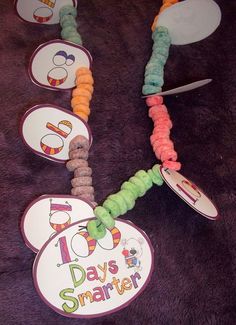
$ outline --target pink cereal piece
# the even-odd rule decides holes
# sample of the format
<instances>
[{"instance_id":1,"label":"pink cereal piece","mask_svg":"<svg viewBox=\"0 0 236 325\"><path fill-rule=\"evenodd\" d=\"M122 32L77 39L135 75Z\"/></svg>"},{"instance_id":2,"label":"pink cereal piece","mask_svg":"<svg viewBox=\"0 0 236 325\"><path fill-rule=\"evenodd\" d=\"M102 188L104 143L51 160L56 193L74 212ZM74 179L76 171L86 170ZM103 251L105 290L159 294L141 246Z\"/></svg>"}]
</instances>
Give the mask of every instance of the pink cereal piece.
<instances>
[{"instance_id":1,"label":"pink cereal piece","mask_svg":"<svg viewBox=\"0 0 236 325\"><path fill-rule=\"evenodd\" d=\"M74 160L69 160L66 164L66 166L68 170L69 171L73 171L78 168L83 167L88 167L88 162L86 160L78 159L72 159Z\"/></svg>"},{"instance_id":2,"label":"pink cereal piece","mask_svg":"<svg viewBox=\"0 0 236 325\"><path fill-rule=\"evenodd\" d=\"M79 136L74 137L71 141L69 145L69 151L74 150L78 148L83 148L87 150L89 150L89 146L90 147L88 139L81 135L77 135Z\"/></svg>"},{"instance_id":3,"label":"pink cereal piece","mask_svg":"<svg viewBox=\"0 0 236 325\"><path fill-rule=\"evenodd\" d=\"M175 150L171 149L170 150L164 151L162 152L161 157L161 161L172 160L172 161L176 161L177 159L177 154Z\"/></svg>"},{"instance_id":4,"label":"pink cereal piece","mask_svg":"<svg viewBox=\"0 0 236 325\"><path fill-rule=\"evenodd\" d=\"M162 138L158 140L156 147L158 147L167 146L172 149L174 148L174 144L173 143L170 139Z\"/></svg>"},{"instance_id":5,"label":"pink cereal piece","mask_svg":"<svg viewBox=\"0 0 236 325\"><path fill-rule=\"evenodd\" d=\"M168 160L163 162L163 167L166 168L170 168L168 169L179 171L181 168L181 163L173 161L170 161Z\"/></svg>"},{"instance_id":6,"label":"pink cereal piece","mask_svg":"<svg viewBox=\"0 0 236 325\"><path fill-rule=\"evenodd\" d=\"M168 138L170 134L170 130L168 129L164 129L160 130L155 131L155 133L154 133L157 137L158 138Z\"/></svg>"},{"instance_id":7,"label":"pink cereal piece","mask_svg":"<svg viewBox=\"0 0 236 325\"><path fill-rule=\"evenodd\" d=\"M85 177L77 177L72 179L71 181L72 187L84 186L88 186L92 185L92 177L88 176L83 176Z\"/></svg>"},{"instance_id":8,"label":"pink cereal piece","mask_svg":"<svg viewBox=\"0 0 236 325\"><path fill-rule=\"evenodd\" d=\"M154 105L156 106L152 106L149 110L149 117L153 117L152 116L156 114L154 113L167 113L168 115L167 107L166 109L165 105Z\"/></svg>"},{"instance_id":9,"label":"pink cereal piece","mask_svg":"<svg viewBox=\"0 0 236 325\"><path fill-rule=\"evenodd\" d=\"M148 97L147 96L146 101L147 106L151 107L150 106L158 105L163 103L163 97L158 95L154 96Z\"/></svg>"},{"instance_id":10,"label":"pink cereal piece","mask_svg":"<svg viewBox=\"0 0 236 325\"><path fill-rule=\"evenodd\" d=\"M88 150L81 148L73 150L72 149L69 153L69 158L72 159L83 159L87 160L88 158Z\"/></svg>"}]
</instances>

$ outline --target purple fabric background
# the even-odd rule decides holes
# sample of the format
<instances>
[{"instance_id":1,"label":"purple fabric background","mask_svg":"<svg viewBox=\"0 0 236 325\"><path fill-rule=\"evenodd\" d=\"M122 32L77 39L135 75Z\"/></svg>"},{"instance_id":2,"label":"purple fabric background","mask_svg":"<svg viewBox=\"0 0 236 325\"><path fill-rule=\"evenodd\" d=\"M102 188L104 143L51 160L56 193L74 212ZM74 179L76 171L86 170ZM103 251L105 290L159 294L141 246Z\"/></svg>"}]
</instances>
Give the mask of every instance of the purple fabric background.
<instances>
[{"instance_id":1,"label":"purple fabric background","mask_svg":"<svg viewBox=\"0 0 236 325\"><path fill-rule=\"evenodd\" d=\"M155 249L155 270L150 283L142 295L127 308L112 315L92 320L67 319L55 313L40 300L33 286L31 270L35 255L24 244L19 227L20 220L24 210L32 200L43 194L69 194L71 177L64 166L43 159L35 155L24 146L18 132L19 122L25 111L35 104L50 103L70 109L70 92L55 92L39 88L31 82L27 74L27 67L30 56L39 44L59 37L60 26L43 26L31 25L19 20L14 11L12 1L1 0L1 47L0 56L1 72L0 147L1 169L0 173L1 195L0 256L0 324L14 325L35 324L155 324L236 324L236 293L235 271L236 267L235 174L236 155L235 148L235 70L236 66L235 1L216 0L222 10L222 23L215 33L201 42L184 46L172 46L165 71L165 89L204 78L213 78L213 82L203 88L176 96L167 97L165 101L174 124L171 135L183 165L182 173L206 191L219 207L221 220L215 223L202 217L180 200L167 186L155 187L137 201L136 207L123 218L131 220L148 234ZM147 114L147 108L141 96L144 68L150 56L152 44L150 26L162 1L128 0L119 1L111 0L79 0L78 15L79 28L85 47L89 49L94 59L93 70L95 81L95 91L92 102L92 114L89 122L94 138L89 160L94 172L93 176L97 202L101 202L108 194L116 192L122 183L138 170L150 168L156 161L149 140L153 125Z\"/></svg>"}]
</instances>

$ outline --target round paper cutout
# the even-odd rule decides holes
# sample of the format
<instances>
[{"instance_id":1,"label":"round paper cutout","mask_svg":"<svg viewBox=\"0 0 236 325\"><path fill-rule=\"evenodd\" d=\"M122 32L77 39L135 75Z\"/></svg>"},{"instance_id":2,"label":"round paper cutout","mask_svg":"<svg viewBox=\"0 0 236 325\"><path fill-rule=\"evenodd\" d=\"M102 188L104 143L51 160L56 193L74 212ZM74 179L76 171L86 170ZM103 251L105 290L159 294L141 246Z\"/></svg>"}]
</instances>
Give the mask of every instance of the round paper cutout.
<instances>
[{"instance_id":1,"label":"round paper cutout","mask_svg":"<svg viewBox=\"0 0 236 325\"><path fill-rule=\"evenodd\" d=\"M27 22L41 24L58 24L60 20L59 12L62 7L66 5L71 5L77 8L77 1L71 0L40 0L34 1L36 0L16 0L15 5L16 11L20 18Z\"/></svg>"},{"instance_id":2,"label":"round paper cutout","mask_svg":"<svg viewBox=\"0 0 236 325\"><path fill-rule=\"evenodd\" d=\"M40 296L47 305L60 314L64 316L75 318L90 318L97 317L112 313L125 307L139 295L144 290L150 279L153 269L153 251L150 241L145 233L131 223L119 219L112 230L108 230L102 244L91 238L88 234L86 227L87 221L81 221L70 226L60 233L49 240L43 247L36 257L33 269L34 284Z\"/></svg>"},{"instance_id":3,"label":"round paper cutout","mask_svg":"<svg viewBox=\"0 0 236 325\"><path fill-rule=\"evenodd\" d=\"M176 171L165 168L161 166L160 170L163 178L167 185L180 197L190 206L199 213L208 219L215 220L219 218L218 211L216 207L213 203L196 185Z\"/></svg>"},{"instance_id":4,"label":"round paper cutout","mask_svg":"<svg viewBox=\"0 0 236 325\"><path fill-rule=\"evenodd\" d=\"M77 68L84 67L90 68L92 60L92 58L88 50L81 46L67 41L57 40L53 40L40 45L34 52L30 60L29 69L29 74L32 81L37 85L41 87L50 89L55 90L67 90L75 87L75 81Z\"/></svg>"},{"instance_id":5,"label":"round paper cutout","mask_svg":"<svg viewBox=\"0 0 236 325\"><path fill-rule=\"evenodd\" d=\"M167 27L171 38L171 43L174 45L183 45L193 43L201 40L209 36L216 30L220 23L221 19L221 11L218 5L215 1L211 0L186 0L177 3L168 8L161 13L158 17L157 26L163 26Z\"/></svg>"},{"instance_id":6,"label":"round paper cutout","mask_svg":"<svg viewBox=\"0 0 236 325\"><path fill-rule=\"evenodd\" d=\"M24 142L33 152L48 159L58 162L66 162L69 158L69 145L71 140L78 135L82 135L88 139L91 145L92 141L91 131L88 124L76 115L71 112L60 107L48 104L43 105L37 105L28 110L23 116L20 127L20 132Z\"/></svg>"},{"instance_id":7,"label":"round paper cutout","mask_svg":"<svg viewBox=\"0 0 236 325\"><path fill-rule=\"evenodd\" d=\"M26 245L35 252L38 252L48 239L72 224L81 220L94 217L93 207L90 203L83 199L68 195L43 195L32 202L26 209L22 218L21 225L21 229Z\"/></svg>"}]
</instances>

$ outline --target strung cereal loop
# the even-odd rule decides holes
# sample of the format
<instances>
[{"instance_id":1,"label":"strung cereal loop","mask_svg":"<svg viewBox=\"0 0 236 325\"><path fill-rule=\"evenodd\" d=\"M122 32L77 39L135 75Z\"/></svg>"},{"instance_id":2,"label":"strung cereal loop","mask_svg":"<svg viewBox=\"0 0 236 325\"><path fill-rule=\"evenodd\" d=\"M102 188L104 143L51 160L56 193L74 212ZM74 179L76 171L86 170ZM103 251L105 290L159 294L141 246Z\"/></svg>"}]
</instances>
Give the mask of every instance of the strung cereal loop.
<instances>
[{"instance_id":1,"label":"strung cereal loop","mask_svg":"<svg viewBox=\"0 0 236 325\"><path fill-rule=\"evenodd\" d=\"M135 173L135 175L121 185L121 190L115 194L109 195L102 205L103 206L98 206L94 209L94 213L97 218L97 223L95 224L94 220L89 221L87 225L88 232L91 237L97 240L102 238L99 229L101 223L103 224L104 228L111 229L114 227L115 223L114 218L124 214L129 210L133 209L135 204L135 200L139 197L143 196L154 184L161 186L163 182L160 172L160 165L154 165L151 169L147 171L141 170ZM105 237L106 230L104 234Z\"/></svg>"},{"instance_id":2,"label":"strung cereal loop","mask_svg":"<svg viewBox=\"0 0 236 325\"><path fill-rule=\"evenodd\" d=\"M163 103L163 97L156 95L146 99L146 103L149 107L149 117L151 117L154 123L154 128L153 133L150 139L154 152L157 158L162 161L165 168L169 168L173 170L177 170L177 171L181 169L181 164L177 160L177 154L174 149L174 145L169 136L170 134L170 130L172 127L172 123L166 107Z\"/></svg>"},{"instance_id":3,"label":"strung cereal loop","mask_svg":"<svg viewBox=\"0 0 236 325\"><path fill-rule=\"evenodd\" d=\"M144 95L148 95L160 92L162 91L162 87L164 83L164 66L167 60L169 53L169 49L171 42L167 27L158 26L154 31L152 35L153 41L154 41L152 55L145 69L144 85L143 86L142 91Z\"/></svg>"},{"instance_id":4,"label":"strung cereal loop","mask_svg":"<svg viewBox=\"0 0 236 325\"><path fill-rule=\"evenodd\" d=\"M68 5L62 7L59 12L60 20L60 24L62 28L61 35L62 39L72 42L79 45L82 45L82 40L80 35L77 30L77 24L76 20L77 14L77 9L72 6Z\"/></svg>"},{"instance_id":5,"label":"strung cereal loop","mask_svg":"<svg viewBox=\"0 0 236 325\"><path fill-rule=\"evenodd\" d=\"M72 139L69 145L69 155L70 159L66 165L67 169L74 172L74 177L71 181L72 189L71 194L87 200L91 202L94 206L98 205L94 201L94 189L92 185L92 171L90 167L88 167L88 161L87 163L88 156L88 152L90 145L88 139L81 135L79 135Z\"/></svg>"},{"instance_id":6,"label":"strung cereal loop","mask_svg":"<svg viewBox=\"0 0 236 325\"><path fill-rule=\"evenodd\" d=\"M163 0L163 4L160 9L159 12L154 19L153 23L151 27L151 30L154 31L156 27L158 19L159 14L166 9L176 3L178 3L178 0Z\"/></svg>"},{"instance_id":7,"label":"strung cereal loop","mask_svg":"<svg viewBox=\"0 0 236 325\"><path fill-rule=\"evenodd\" d=\"M88 121L88 117L90 114L90 102L92 97L94 80L93 81L92 73L90 69L86 67L80 67L76 72L76 88L73 90L72 95L71 105L73 109L74 114L78 115L79 116L86 121Z\"/></svg>"}]
</instances>

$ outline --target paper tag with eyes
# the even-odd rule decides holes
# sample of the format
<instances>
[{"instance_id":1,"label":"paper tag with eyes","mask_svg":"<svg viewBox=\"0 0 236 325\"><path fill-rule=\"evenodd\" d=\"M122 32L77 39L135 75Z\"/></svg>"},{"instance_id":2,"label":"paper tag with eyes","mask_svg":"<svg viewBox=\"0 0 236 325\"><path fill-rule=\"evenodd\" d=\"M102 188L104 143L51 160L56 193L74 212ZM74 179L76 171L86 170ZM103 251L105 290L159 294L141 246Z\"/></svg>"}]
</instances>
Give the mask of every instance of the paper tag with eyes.
<instances>
[{"instance_id":1,"label":"paper tag with eyes","mask_svg":"<svg viewBox=\"0 0 236 325\"><path fill-rule=\"evenodd\" d=\"M35 153L48 159L58 162L66 162L69 158L69 145L71 140L76 136L81 135L87 138L91 146L92 140L91 131L87 123L78 116L69 111L57 106L48 104L34 106L28 110L24 115L21 121L20 128L20 133L25 144Z\"/></svg>"},{"instance_id":2,"label":"paper tag with eyes","mask_svg":"<svg viewBox=\"0 0 236 325\"><path fill-rule=\"evenodd\" d=\"M58 24L60 19L59 14L60 9L65 5L69 5L77 7L77 1L73 0L16 0L15 5L16 11L20 18L27 22L35 23L40 24Z\"/></svg>"},{"instance_id":3,"label":"paper tag with eyes","mask_svg":"<svg viewBox=\"0 0 236 325\"><path fill-rule=\"evenodd\" d=\"M163 178L167 185L180 197L190 206L199 213L205 217L211 220L215 220L219 218L218 210L214 204L196 185L176 171L165 168L161 165L160 171Z\"/></svg>"},{"instance_id":4,"label":"paper tag with eyes","mask_svg":"<svg viewBox=\"0 0 236 325\"><path fill-rule=\"evenodd\" d=\"M115 312L129 305L129 303L139 296L146 287L151 277L153 269L153 249L149 239L145 233L135 225L117 218L115 227L107 232L104 238L97 241L90 237L86 229L87 221L85 220L72 225L50 239L42 248L36 257L33 268L33 274L35 287L43 301L52 309L63 316L75 318L91 318L101 316Z\"/></svg>"},{"instance_id":5,"label":"paper tag with eyes","mask_svg":"<svg viewBox=\"0 0 236 325\"><path fill-rule=\"evenodd\" d=\"M211 0L186 0L177 3L166 9L158 16L157 26L163 26L167 27L171 38L171 43L175 45L181 45L193 43L201 40L209 36L216 30L220 23L221 19L221 11L218 5L215 1Z\"/></svg>"},{"instance_id":6,"label":"paper tag with eyes","mask_svg":"<svg viewBox=\"0 0 236 325\"><path fill-rule=\"evenodd\" d=\"M29 73L31 80L37 85L46 88L56 90L67 90L75 87L76 72L78 68L83 67L91 68L92 58L88 50L83 47L67 41L58 40L54 40L43 44L38 47L33 54L30 60L29 69Z\"/></svg>"},{"instance_id":7,"label":"paper tag with eyes","mask_svg":"<svg viewBox=\"0 0 236 325\"><path fill-rule=\"evenodd\" d=\"M21 221L21 229L24 240L27 246L34 252L38 252L49 238L63 230L70 225L81 220L94 217L93 206L86 200L76 197L68 195L43 195L35 200L26 208Z\"/></svg>"}]
</instances>

